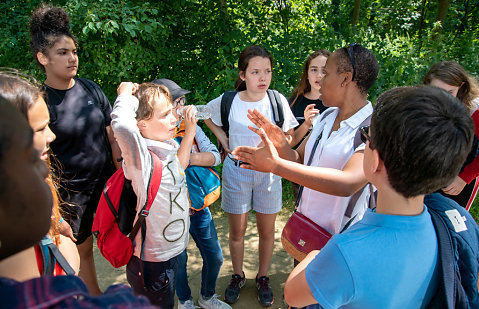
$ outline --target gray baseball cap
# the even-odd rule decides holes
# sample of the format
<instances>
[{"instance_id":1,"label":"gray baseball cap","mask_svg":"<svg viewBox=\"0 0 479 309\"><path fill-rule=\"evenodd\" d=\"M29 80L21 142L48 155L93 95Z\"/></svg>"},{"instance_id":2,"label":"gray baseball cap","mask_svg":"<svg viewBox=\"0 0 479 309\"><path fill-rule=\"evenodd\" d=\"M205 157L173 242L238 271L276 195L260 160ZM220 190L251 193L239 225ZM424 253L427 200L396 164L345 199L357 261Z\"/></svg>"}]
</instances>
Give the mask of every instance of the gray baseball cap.
<instances>
[{"instance_id":1,"label":"gray baseball cap","mask_svg":"<svg viewBox=\"0 0 479 309\"><path fill-rule=\"evenodd\" d=\"M151 82L160 85L166 86L170 92L172 96L172 100L174 101L178 98L185 95L186 94L190 93L191 91L184 89L183 89L177 84L173 81L169 79L156 79Z\"/></svg>"}]
</instances>

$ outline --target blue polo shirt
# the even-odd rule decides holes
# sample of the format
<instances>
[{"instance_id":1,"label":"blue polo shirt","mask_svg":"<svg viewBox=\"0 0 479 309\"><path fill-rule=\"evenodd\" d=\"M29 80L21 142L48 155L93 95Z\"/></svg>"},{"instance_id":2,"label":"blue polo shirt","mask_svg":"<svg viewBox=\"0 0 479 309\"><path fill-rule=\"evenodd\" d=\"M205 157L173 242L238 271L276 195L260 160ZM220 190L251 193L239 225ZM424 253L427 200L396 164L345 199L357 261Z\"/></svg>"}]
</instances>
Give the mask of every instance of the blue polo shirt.
<instances>
[{"instance_id":1,"label":"blue polo shirt","mask_svg":"<svg viewBox=\"0 0 479 309\"><path fill-rule=\"evenodd\" d=\"M374 213L370 211L366 212L362 220L343 233L335 235L304 271L308 285L318 303L325 308L421 308L424 300L429 300L436 286L434 277L438 253L436 233L429 213L426 208L419 216L397 216Z\"/></svg>"}]
</instances>

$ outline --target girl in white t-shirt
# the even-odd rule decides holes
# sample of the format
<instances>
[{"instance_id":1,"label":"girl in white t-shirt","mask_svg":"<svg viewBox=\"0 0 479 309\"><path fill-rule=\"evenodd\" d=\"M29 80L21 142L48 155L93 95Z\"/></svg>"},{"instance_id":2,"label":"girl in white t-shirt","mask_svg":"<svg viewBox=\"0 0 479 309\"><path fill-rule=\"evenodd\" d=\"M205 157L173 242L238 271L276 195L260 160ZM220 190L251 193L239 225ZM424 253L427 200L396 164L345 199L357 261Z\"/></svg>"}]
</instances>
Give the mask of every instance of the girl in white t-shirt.
<instances>
[{"instance_id":1,"label":"girl in white t-shirt","mask_svg":"<svg viewBox=\"0 0 479 309\"><path fill-rule=\"evenodd\" d=\"M269 119L274 121L272 105L267 92L271 82L273 60L271 54L262 47L258 46L249 46L241 52L238 62L239 76L235 84L236 94L233 99L228 117L229 131L224 132L221 116L221 107L222 95L207 104L212 112L212 118L204 121L216 136L227 154L223 167L222 202L222 207L228 216L229 226L229 244L233 267L233 273L231 281L225 292L225 301L232 304L238 300L240 288L245 284L245 276L243 271L244 239L247 223L248 213L251 208L255 209L259 238L259 266L256 282L258 290L258 299L263 306L270 306L273 302L273 296L267 275L272 255L274 243L274 228L276 215L282 208L282 199L281 178L271 173L264 173L242 169L239 162L233 159L230 152L238 146L258 146L262 139L248 128L251 123L247 116L249 110L258 109ZM282 130L289 137L297 123L284 96L280 95L284 119Z\"/></svg>"}]
</instances>

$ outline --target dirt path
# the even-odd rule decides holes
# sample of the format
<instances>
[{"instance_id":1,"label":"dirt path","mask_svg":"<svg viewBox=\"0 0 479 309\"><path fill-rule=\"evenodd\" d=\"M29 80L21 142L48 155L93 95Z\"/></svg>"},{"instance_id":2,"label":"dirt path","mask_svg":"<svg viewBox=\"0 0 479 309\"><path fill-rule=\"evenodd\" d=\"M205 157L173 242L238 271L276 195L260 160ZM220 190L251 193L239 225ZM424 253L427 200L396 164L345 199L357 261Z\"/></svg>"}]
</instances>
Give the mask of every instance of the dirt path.
<instances>
[{"instance_id":1,"label":"dirt path","mask_svg":"<svg viewBox=\"0 0 479 309\"><path fill-rule=\"evenodd\" d=\"M256 219L254 215L250 213L248 226L245 238L245 246L244 271L247 279L246 284L241 290L240 299L232 307L235 309L243 309L264 308L257 302L257 292L254 280L258 269L258 257L257 253L258 243L258 238L256 226ZM284 208L278 215L276 222L276 238L272 261L269 273L271 284L275 298L275 302L270 308L288 308L283 301L283 291L284 283L286 279L293 267L293 262L287 253L283 250L280 239L282 229L290 215L291 210ZM225 289L229 282L232 272L231 260L228 245L228 224L226 216L216 206L213 215L219 239L223 250L224 262L219 275L215 292L223 297ZM95 246L95 260L100 288L104 291L110 284L121 283L128 284L126 280L125 269L124 267L117 269L113 268L101 255ZM190 236L190 242L188 246L188 266L189 282L196 303L200 287L202 260L199 252Z\"/></svg>"}]
</instances>

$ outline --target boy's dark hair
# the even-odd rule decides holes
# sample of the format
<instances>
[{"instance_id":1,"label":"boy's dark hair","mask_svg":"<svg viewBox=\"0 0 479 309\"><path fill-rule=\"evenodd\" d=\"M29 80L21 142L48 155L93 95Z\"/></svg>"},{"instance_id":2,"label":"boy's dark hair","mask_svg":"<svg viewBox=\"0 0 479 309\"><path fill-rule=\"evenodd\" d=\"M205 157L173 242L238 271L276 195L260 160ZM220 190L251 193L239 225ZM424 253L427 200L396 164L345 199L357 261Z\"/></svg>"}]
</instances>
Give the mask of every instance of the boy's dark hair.
<instances>
[{"instance_id":1,"label":"boy's dark hair","mask_svg":"<svg viewBox=\"0 0 479 309\"><path fill-rule=\"evenodd\" d=\"M358 87L361 93L366 93L374 83L377 77L379 69L379 64L374 54L368 49L358 44L353 44L350 48L352 48L352 55L354 59L355 66L354 81L356 81ZM353 72L353 66L348 52L348 47L344 47L337 50L338 58L337 56L338 73Z\"/></svg>"},{"instance_id":2,"label":"boy's dark hair","mask_svg":"<svg viewBox=\"0 0 479 309\"><path fill-rule=\"evenodd\" d=\"M258 45L253 45L245 48L240 54L238 61L238 71L246 71L249 64L250 59L256 57L268 58L270 60L271 68L273 67L273 58L271 54L263 47ZM235 83L235 90L240 91L246 90L246 84L239 76Z\"/></svg>"},{"instance_id":3,"label":"boy's dark hair","mask_svg":"<svg viewBox=\"0 0 479 309\"><path fill-rule=\"evenodd\" d=\"M471 148L474 131L474 124L468 112L461 102L442 89L428 86L406 87L395 88L385 92L378 99L371 120L371 140L370 147L377 150L384 163L391 186L399 193L408 198L430 193L448 185L459 172Z\"/></svg>"},{"instance_id":4,"label":"boy's dark hair","mask_svg":"<svg viewBox=\"0 0 479 309\"><path fill-rule=\"evenodd\" d=\"M31 14L30 27L31 40L30 45L33 56L38 62L37 53L41 52L46 55L49 49L63 36L70 37L74 42L76 46L77 40L70 31L70 24L68 14L61 8L56 7L49 5L43 4Z\"/></svg>"}]
</instances>

